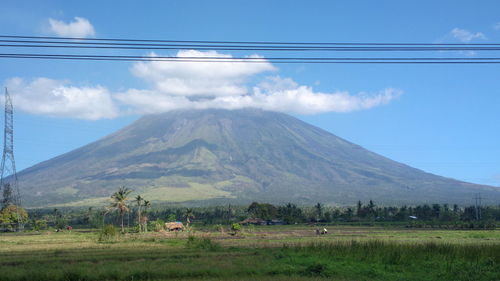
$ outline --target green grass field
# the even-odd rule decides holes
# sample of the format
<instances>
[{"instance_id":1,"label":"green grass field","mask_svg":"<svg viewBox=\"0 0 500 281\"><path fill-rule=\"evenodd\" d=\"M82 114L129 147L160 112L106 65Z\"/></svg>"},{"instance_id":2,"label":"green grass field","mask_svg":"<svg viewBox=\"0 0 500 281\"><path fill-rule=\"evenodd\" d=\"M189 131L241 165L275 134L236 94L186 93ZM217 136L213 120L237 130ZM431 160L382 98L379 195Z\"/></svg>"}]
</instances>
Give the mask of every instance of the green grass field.
<instances>
[{"instance_id":1,"label":"green grass field","mask_svg":"<svg viewBox=\"0 0 500 281\"><path fill-rule=\"evenodd\" d=\"M329 234L317 236L312 226L297 225L293 226L278 226L246 227L242 233L235 236L214 227L200 228L190 233L153 232L145 234L125 234L109 241L99 242L97 230L75 230L70 232L10 233L0 235L0 280L455 280L500 280L500 230L470 231L341 226L328 226Z\"/></svg>"}]
</instances>

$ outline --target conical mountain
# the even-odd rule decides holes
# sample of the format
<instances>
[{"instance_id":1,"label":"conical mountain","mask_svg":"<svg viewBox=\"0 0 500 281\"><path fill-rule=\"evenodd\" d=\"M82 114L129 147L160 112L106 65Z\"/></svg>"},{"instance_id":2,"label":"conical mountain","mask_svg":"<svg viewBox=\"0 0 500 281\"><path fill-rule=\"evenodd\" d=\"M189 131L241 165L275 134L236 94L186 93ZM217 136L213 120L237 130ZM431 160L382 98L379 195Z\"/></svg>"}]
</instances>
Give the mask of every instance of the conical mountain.
<instances>
[{"instance_id":1,"label":"conical mountain","mask_svg":"<svg viewBox=\"0 0 500 281\"><path fill-rule=\"evenodd\" d=\"M470 203L475 192L480 192L493 203L500 203L500 188L470 184L430 174L386 158L286 114L251 109L237 110L210 110L177 111L143 117L132 124L102 139L62 155L38 164L19 173L21 192L27 206L69 205L80 206L102 204L118 186L124 185L154 201L185 202L189 201L220 202L247 202L255 200L279 203L294 202L308 204L316 202L331 204L351 204L359 200L374 200L379 203L406 204L427 202Z\"/></svg>"}]
</instances>

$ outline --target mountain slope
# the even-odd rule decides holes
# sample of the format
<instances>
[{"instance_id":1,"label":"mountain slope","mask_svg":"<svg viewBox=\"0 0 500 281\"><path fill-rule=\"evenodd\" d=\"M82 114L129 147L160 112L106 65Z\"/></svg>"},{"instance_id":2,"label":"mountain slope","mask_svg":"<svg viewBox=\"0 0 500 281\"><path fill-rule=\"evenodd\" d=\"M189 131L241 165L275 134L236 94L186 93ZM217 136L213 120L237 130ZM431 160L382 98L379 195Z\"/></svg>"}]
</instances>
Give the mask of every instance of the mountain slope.
<instances>
[{"instance_id":1,"label":"mountain slope","mask_svg":"<svg viewBox=\"0 0 500 281\"><path fill-rule=\"evenodd\" d=\"M327 203L353 203L359 200L373 199L379 202L407 204L425 202L469 203L474 192L480 192L494 202L500 202L500 189L492 187L470 184L429 174L383 157L285 114L247 109L243 110L208 110L176 111L163 114L146 116L125 128L100 140L27 169L19 173L21 191L27 205L36 206L55 204L91 205L101 203L120 185L124 185L156 201L184 201L223 198L234 201L246 202L256 200L282 203L287 202L311 203L319 201Z\"/></svg>"}]
</instances>

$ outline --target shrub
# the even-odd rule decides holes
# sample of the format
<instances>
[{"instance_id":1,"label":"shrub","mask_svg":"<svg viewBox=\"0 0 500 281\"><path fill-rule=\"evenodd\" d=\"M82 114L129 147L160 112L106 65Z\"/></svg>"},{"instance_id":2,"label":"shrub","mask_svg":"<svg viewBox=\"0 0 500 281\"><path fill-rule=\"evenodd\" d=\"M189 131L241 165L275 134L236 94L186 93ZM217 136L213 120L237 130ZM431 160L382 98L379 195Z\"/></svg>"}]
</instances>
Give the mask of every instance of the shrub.
<instances>
[{"instance_id":1,"label":"shrub","mask_svg":"<svg viewBox=\"0 0 500 281\"><path fill-rule=\"evenodd\" d=\"M101 242L107 242L116 240L118 233L116 229L113 225L105 225L101 230L99 233L99 236L98 241Z\"/></svg>"},{"instance_id":2,"label":"shrub","mask_svg":"<svg viewBox=\"0 0 500 281\"><path fill-rule=\"evenodd\" d=\"M306 267L304 271L304 275L309 276L325 276L326 274L327 266L324 264L316 262L314 262L314 263Z\"/></svg>"},{"instance_id":3,"label":"shrub","mask_svg":"<svg viewBox=\"0 0 500 281\"><path fill-rule=\"evenodd\" d=\"M40 220L35 220L33 226L33 230L38 231L47 229L47 220L42 219Z\"/></svg>"},{"instance_id":4,"label":"shrub","mask_svg":"<svg viewBox=\"0 0 500 281\"><path fill-rule=\"evenodd\" d=\"M233 223L231 226L231 230L235 232L235 233L241 231L241 225L238 223Z\"/></svg>"},{"instance_id":5,"label":"shrub","mask_svg":"<svg viewBox=\"0 0 500 281\"><path fill-rule=\"evenodd\" d=\"M15 224L18 222L18 218L21 223L26 223L28 220L28 214L25 209L21 208L19 208L15 205L9 204L11 205L6 206L0 210L0 223L3 224Z\"/></svg>"},{"instance_id":6,"label":"shrub","mask_svg":"<svg viewBox=\"0 0 500 281\"><path fill-rule=\"evenodd\" d=\"M154 220L154 230L158 232L159 231L163 230L165 225L165 223L162 219L158 218L155 222Z\"/></svg>"},{"instance_id":7,"label":"shrub","mask_svg":"<svg viewBox=\"0 0 500 281\"><path fill-rule=\"evenodd\" d=\"M187 240L186 245L187 248L200 249L210 251L214 251L218 250L222 247L217 243L208 238L200 238L193 236L195 235L190 235Z\"/></svg>"},{"instance_id":8,"label":"shrub","mask_svg":"<svg viewBox=\"0 0 500 281\"><path fill-rule=\"evenodd\" d=\"M225 233L225 229L223 225L222 224L218 224L214 226L215 230L221 233Z\"/></svg>"}]
</instances>

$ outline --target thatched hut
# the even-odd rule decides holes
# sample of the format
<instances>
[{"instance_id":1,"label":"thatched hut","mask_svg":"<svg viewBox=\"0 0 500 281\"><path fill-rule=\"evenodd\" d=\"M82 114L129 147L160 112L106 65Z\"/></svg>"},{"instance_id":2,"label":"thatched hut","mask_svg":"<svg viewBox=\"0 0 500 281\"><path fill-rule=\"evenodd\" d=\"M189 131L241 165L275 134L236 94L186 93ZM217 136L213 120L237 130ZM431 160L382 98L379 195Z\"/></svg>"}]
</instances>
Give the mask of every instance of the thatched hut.
<instances>
[{"instance_id":1,"label":"thatched hut","mask_svg":"<svg viewBox=\"0 0 500 281\"><path fill-rule=\"evenodd\" d=\"M182 222L169 222L165 223L165 228L170 231L180 231L184 230L184 226Z\"/></svg>"}]
</instances>

